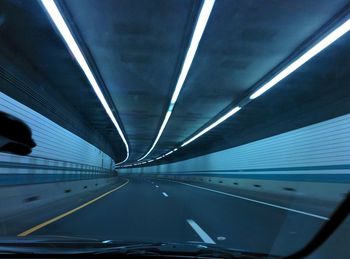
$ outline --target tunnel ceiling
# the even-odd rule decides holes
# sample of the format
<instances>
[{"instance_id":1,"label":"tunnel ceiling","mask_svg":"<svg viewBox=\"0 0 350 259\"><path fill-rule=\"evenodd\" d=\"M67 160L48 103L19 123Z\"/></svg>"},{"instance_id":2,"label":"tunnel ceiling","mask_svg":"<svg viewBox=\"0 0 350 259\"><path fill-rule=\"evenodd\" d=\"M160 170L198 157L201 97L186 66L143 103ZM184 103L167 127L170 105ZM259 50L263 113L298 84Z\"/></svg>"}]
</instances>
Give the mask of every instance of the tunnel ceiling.
<instances>
[{"instance_id":1,"label":"tunnel ceiling","mask_svg":"<svg viewBox=\"0 0 350 259\"><path fill-rule=\"evenodd\" d=\"M177 0L123 0L79 0L69 1L56 1L97 77L109 102L122 125L130 146L130 157L128 162L134 162L148 151L158 132L168 107L201 5L201 1ZM218 0L215 4L192 65L171 117L158 143L148 158L155 158L174 148L229 107L237 103L251 91L252 87L269 73L346 8L347 0L276 1ZM158 163L164 163L188 158L246 143L348 113L350 109L349 86L348 60L350 60L350 38L349 33L268 92L245 107L240 112L194 142ZM89 85L82 72L72 57L42 8L36 1L11 1L5 6L1 28L2 35L8 36L7 42L29 61L36 72L47 79L51 88L72 105L88 124L104 136L111 145L116 158L122 160L125 150L119 136Z\"/></svg>"}]
</instances>

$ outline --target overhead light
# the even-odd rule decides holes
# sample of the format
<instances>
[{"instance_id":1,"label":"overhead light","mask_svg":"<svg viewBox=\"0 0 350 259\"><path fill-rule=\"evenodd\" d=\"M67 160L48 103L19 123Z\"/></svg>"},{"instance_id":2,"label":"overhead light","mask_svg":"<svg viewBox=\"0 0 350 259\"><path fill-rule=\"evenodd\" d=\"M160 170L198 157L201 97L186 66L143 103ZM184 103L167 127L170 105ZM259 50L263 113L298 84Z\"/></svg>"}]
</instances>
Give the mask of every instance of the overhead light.
<instances>
[{"instance_id":1,"label":"overhead light","mask_svg":"<svg viewBox=\"0 0 350 259\"><path fill-rule=\"evenodd\" d=\"M236 113L242 108L238 106L231 110L223 116L207 127L191 138L182 144L181 147L183 147L194 141L194 140L198 138L218 125Z\"/></svg>"},{"instance_id":2,"label":"overhead light","mask_svg":"<svg viewBox=\"0 0 350 259\"><path fill-rule=\"evenodd\" d=\"M242 108L238 106L237 106L221 117L213 123L201 131L193 137L191 138L187 141L182 144L181 147L183 147L190 143L201 136L215 127L227 119L232 116L236 113ZM174 149L161 156L156 158L155 160L158 160L175 152L179 149L178 148L174 148Z\"/></svg>"},{"instance_id":3,"label":"overhead light","mask_svg":"<svg viewBox=\"0 0 350 259\"><path fill-rule=\"evenodd\" d=\"M114 116L112 111L107 102L98 84L79 47L62 16L55 3L53 0L40 0L53 22L63 38L66 44L80 66L101 103L112 122L116 128L125 146L127 155L125 159L121 162L115 164L117 165L126 161L129 157L129 148L128 144L119 124Z\"/></svg>"},{"instance_id":4,"label":"overhead light","mask_svg":"<svg viewBox=\"0 0 350 259\"><path fill-rule=\"evenodd\" d=\"M158 142L171 115L175 104L177 100L186 78L190 68L198 47L200 41L204 31L211 12L215 2L215 0L204 0L195 28L190 44L186 54L185 59L172 96L168 110L164 119L162 123L156 138L151 147L145 155L141 157L138 161L142 160L148 156L152 151Z\"/></svg>"},{"instance_id":5,"label":"overhead light","mask_svg":"<svg viewBox=\"0 0 350 259\"><path fill-rule=\"evenodd\" d=\"M166 115L162 124L155 140L153 144L152 145L152 146L144 156L137 160L140 161L147 157L151 152L154 148L158 141L167 123L171 115L171 111L167 111Z\"/></svg>"},{"instance_id":6,"label":"overhead light","mask_svg":"<svg viewBox=\"0 0 350 259\"><path fill-rule=\"evenodd\" d=\"M173 151L170 151L163 156L167 156L173 153L175 151L171 150Z\"/></svg>"},{"instance_id":7,"label":"overhead light","mask_svg":"<svg viewBox=\"0 0 350 259\"><path fill-rule=\"evenodd\" d=\"M270 89L278 83L300 67L313 57L319 53L330 45L350 30L350 19L349 19L338 27L310 49L280 72L274 77L255 92L248 98L253 99L258 97Z\"/></svg>"},{"instance_id":8,"label":"overhead light","mask_svg":"<svg viewBox=\"0 0 350 259\"><path fill-rule=\"evenodd\" d=\"M192 38L182 68L181 72L176 85L175 90L171 99L171 104L175 104L188 73L198 47L200 41L206 26L208 20L215 2L215 0L205 0L201 9Z\"/></svg>"},{"instance_id":9,"label":"overhead light","mask_svg":"<svg viewBox=\"0 0 350 259\"><path fill-rule=\"evenodd\" d=\"M249 97L250 99L254 99L258 97L271 88L290 74L296 70L305 63L330 45L335 41L345 34L350 30L350 19L342 24L325 37L296 60L284 69L269 81L265 84ZM187 145L215 127L240 110L242 107L235 107L235 108L204 129L181 145L183 147Z\"/></svg>"},{"instance_id":10,"label":"overhead light","mask_svg":"<svg viewBox=\"0 0 350 259\"><path fill-rule=\"evenodd\" d=\"M324 38L306 52L265 84L249 97L250 99L254 99L258 97L264 93L297 69L304 64L313 57L319 53L330 45L335 41L345 34L350 30L350 19L349 19L334 30ZM181 147L184 147L215 127L239 111L242 107L237 106L220 118L210 125L188 140L181 145ZM178 150L177 147L171 151L155 159L158 160ZM174 91L175 98L175 102L180 91L179 90L177 94Z\"/></svg>"}]
</instances>

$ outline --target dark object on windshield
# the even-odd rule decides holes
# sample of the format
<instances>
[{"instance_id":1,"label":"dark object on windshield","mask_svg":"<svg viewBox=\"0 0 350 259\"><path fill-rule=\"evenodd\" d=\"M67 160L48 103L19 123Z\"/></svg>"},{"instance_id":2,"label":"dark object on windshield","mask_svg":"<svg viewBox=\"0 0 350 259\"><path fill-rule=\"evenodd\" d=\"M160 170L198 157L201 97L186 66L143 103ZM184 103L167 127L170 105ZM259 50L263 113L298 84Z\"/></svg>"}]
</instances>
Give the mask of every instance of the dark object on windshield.
<instances>
[{"instance_id":1,"label":"dark object on windshield","mask_svg":"<svg viewBox=\"0 0 350 259\"><path fill-rule=\"evenodd\" d=\"M0 112L0 152L10 153L24 156L30 154L32 150L36 145L36 144L32 138L32 134L31 130L28 125L21 120L15 117L4 112Z\"/></svg>"}]
</instances>

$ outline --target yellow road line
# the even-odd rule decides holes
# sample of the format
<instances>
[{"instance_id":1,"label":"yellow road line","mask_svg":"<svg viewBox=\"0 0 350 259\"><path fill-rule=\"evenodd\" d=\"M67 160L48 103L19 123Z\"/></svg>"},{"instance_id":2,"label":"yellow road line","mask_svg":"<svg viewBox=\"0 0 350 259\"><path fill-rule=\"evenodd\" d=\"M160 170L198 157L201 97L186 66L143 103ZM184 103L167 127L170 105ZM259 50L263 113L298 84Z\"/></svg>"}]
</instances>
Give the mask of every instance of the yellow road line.
<instances>
[{"instance_id":1,"label":"yellow road line","mask_svg":"<svg viewBox=\"0 0 350 259\"><path fill-rule=\"evenodd\" d=\"M127 182L99 196L83 204L76 208L62 214L51 219L33 227L17 235L18 236L26 236L50 224L67 216L91 204L104 197L121 188L130 182L129 181L127 178Z\"/></svg>"}]
</instances>

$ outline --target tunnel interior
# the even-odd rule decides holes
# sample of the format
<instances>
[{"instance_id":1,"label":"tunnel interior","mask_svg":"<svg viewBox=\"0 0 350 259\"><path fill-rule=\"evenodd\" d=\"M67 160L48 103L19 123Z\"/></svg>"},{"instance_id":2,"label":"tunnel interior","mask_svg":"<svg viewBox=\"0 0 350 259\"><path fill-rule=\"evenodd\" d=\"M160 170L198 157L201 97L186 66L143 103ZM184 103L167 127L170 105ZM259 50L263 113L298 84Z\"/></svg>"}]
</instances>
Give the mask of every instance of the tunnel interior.
<instances>
[{"instance_id":1,"label":"tunnel interior","mask_svg":"<svg viewBox=\"0 0 350 259\"><path fill-rule=\"evenodd\" d=\"M187 49L200 6L200 1L170 1L138 2L136 10L134 1L106 2L59 1L59 6L64 16L86 57L116 117L120 121L130 144L129 164L137 161L150 147L162 122ZM228 1L219 1L215 7L173 113L159 141L149 157L153 159L175 147L245 97L258 82L267 78L297 54L314 37L320 34L348 9L344 1L336 1L331 4L327 1L290 4L286 3L254 4L244 1L233 5ZM3 1L2 6L1 46L6 54L1 63L4 70L14 77L10 82L4 78L1 90L104 150L119 162L125 155L125 149L114 127L76 62L51 24L39 3L20 1ZM157 162L161 164L185 159L236 146L349 113L348 81L347 68L349 34L345 36L280 83L270 92L248 105L233 119L229 119L192 144ZM271 17L271 12L280 14ZM152 20L147 18L152 12Z\"/></svg>"},{"instance_id":2,"label":"tunnel interior","mask_svg":"<svg viewBox=\"0 0 350 259\"><path fill-rule=\"evenodd\" d=\"M87 201L95 197L111 195L116 204L124 204L127 213L119 218L121 238L148 238L152 231L166 240L200 239L209 242L235 242L240 248L286 255L299 249L311 239L349 192L350 174L350 86L349 62L350 55L350 4L344 0L275 1L185 0L117 0L46 0L34 1L0 0L0 113L16 118L28 128L34 143L29 149L16 152L13 147L23 147L22 140L0 130L0 145L5 145L0 156L0 198L9 201L7 210L0 210L0 223L9 227L0 232L16 233L29 227L24 223L15 223L22 213L37 213L47 206L46 213L27 222L34 224L55 215L54 205L57 201L59 211L75 210L76 200ZM241 242L231 232L224 236L224 224L242 229L239 224L227 223L231 215L249 230L249 221L242 220L247 215L266 242L258 238L256 247L246 240ZM37 233L62 235L74 227L73 220L64 224L41 229ZM192 234L199 227L194 218L182 218L184 212L199 217L215 238ZM252 97L309 54L314 53L306 61L273 84L269 90L258 96ZM254 209L246 201L269 207L260 211L261 218L268 218L269 230L262 226L262 220L254 217ZM223 212L221 225L202 211L206 207ZM167 223L157 215L166 210L172 227L163 233ZM108 222L118 212L109 200L110 215L106 216ZM105 236L104 227L90 230L97 235ZM323 253L329 253L338 245L333 241ZM91 234L77 227L77 232L86 237ZM294 235L301 239L288 247ZM127 215L136 215L146 213L142 220ZM160 226L151 225L152 218L158 219ZM161 190L157 197L147 189ZM283 213L295 213L288 221ZM84 218L84 224L92 225L92 219ZM19 234L25 235L37 231L29 229ZM176 222L181 219L191 231ZM165 198L170 200L176 196L172 204L164 203ZM195 195L199 191L208 204ZM191 210L192 204L199 204L196 212ZM302 226L307 226L304 235L299 234ZM179 212L173 210L176 204L183 209ZM231 206L237 206L242 209L236 213ZM3 130L9 121L1 120ZM270 208L280 208L283 212L275 212ZM275 226L270 220L271 216L276 218ZM222 194L226 198L219 199L216 194ZM340 235L350 228L347 224ZM322 44L327 46L315 52ZM154 201L162 205L155 208Z\"/></svg>"}]
</instances>

